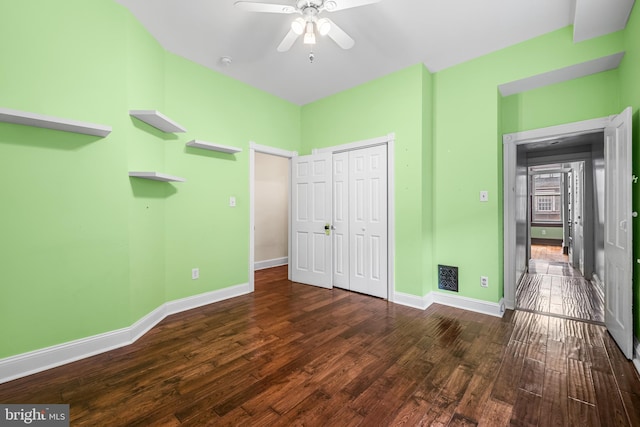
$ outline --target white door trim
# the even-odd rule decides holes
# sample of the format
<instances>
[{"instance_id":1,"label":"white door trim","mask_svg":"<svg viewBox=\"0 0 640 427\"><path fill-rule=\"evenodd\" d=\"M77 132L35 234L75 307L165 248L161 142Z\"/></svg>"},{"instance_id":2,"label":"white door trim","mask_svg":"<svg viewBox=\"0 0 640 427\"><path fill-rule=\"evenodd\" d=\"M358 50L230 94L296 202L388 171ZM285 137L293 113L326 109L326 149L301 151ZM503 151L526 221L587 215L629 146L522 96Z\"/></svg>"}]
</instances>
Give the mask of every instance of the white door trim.
<instances>
[{"instance_id":1,"label":"white door trim","mask_svg":"<svg viewBox=\"0 0 640 427\"><path fill-rule=\"evenodd\" d=\"M395 170L394 150L395 148L395 133L391 133L385 136L334 146L316 149L311 150L313 154L326 152L335 153L360 149L378 145L387 145L387 187L388 193L387 220L388 238L387 267L388 284L387 301L394 302L394 271L395 249Z\"/></svg>"},{"instance_id":2,"label":"white door trim","mask_svg":"<svg viewBox=\"0 0 640 427\"><path fill-rule=\"evenodd\" d=\"M506 308L515 310L515 295L517 283L520 278L515 277L516 273L516 220L515 216L516 206L515 192L516 178L516 162L517 146L542 141L594 132L601 131L610 123L610 116L594 119L549 127L507 134L503 135L503 195L504 259L503 273L504 287L504 299Z\"/></svg>"},{"instance_id":3,"label":"white door trim","mask_svg":"<svg viewBox=\"0 0 640 427\"><path fill-rule=\"evenodd\" d=\"M255 288L254 284L255 256L255 177L255 152L273 155L290 159L299 155L294 151L289 151L273 147L261 145L251 141L249 144L249 189L250 207L249 262L249 282L250 292L253 292ZM289 234L288 245L288 252L290 255L291 249L291 237ZM290 219L291 208L290 204L291 196L289 187L289 205L288 210ZM290 166L289 168L289 183L290 179ZM290 272L289 277L290 280Z\"/></svg>"}]
</instances>

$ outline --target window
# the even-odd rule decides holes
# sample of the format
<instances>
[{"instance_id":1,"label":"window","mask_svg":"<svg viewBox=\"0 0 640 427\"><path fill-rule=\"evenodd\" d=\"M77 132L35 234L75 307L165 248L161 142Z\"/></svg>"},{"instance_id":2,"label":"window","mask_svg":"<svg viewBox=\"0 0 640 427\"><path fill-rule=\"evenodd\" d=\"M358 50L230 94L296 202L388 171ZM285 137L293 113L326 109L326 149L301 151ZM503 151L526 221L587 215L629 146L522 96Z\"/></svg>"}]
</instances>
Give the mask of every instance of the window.
<instances>
[{"instance_id":1,"label":"window","mask_svg":"<svg viewBox=\"0 0 640 427\"><path fill-rule=\"evenodd\" d=\"M537 196L537 211L540 212L552 212L553 210L553 201L552 197L546 196Z\"/></svg>"},{"instance_id":2,"label":"window","mask_svg":"<svg viewBox=\"0 0 640 427\"><path fill-rule=\"evenodd\" d=\"M561 224L562 220L562 210L561 187L562 181L560 173L541 173L532 175L532 190L531 219L532 223L552 223Z\"/></svg>"}]
</instances>

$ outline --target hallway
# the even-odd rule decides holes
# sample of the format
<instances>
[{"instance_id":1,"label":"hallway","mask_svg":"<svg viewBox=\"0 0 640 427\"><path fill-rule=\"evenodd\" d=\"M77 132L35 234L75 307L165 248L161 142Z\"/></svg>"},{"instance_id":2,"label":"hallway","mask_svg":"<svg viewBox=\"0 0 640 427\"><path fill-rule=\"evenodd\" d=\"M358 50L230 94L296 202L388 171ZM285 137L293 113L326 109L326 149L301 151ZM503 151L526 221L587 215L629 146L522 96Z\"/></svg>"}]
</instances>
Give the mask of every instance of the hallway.
<instances>
[{"instance_id":1,"label":"hallway","mask_svg":"<svg viewBox=\"0 0 640 427\"><path fill-rule=\"evenodd\" d=\"M552 246L532 245L531 250L532 258L529 262L529 268L528 272L518 286L516 293L517 308L537 313L546 314L573 319L599 323L604 323L604 300L602 290L583 278L579 271L573 268L568 262L568 257L562 254L561 247Z\"/></svg>"}]
</instances>

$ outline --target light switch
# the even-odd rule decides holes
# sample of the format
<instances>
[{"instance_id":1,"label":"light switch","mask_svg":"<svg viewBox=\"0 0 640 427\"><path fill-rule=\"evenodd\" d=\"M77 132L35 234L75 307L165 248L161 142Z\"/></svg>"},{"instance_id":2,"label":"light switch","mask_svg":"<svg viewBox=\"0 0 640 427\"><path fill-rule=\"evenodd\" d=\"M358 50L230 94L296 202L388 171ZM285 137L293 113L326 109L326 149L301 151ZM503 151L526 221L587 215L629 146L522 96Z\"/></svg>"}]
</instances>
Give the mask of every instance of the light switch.
<instances>
[{"instance_id":1,"label":"light switch","mask_svg":"<svg viewBox=\"0 0 640 427\"><path fill-rule=\"evenodd\" d=\"M229 206L232 207L236 207L236 198L233 196L232 195L229 199Z\"/></svg>"},{"instance_id":2,"label":"light switch","mask_svg":"<svg viewBox=\"0 0 640 427\"><path fill-rule=\"evenodd\" d=\"M480 191L480 201L483 202L487 202L488 200L488 191Z\"/></svg>"}]
</instances>

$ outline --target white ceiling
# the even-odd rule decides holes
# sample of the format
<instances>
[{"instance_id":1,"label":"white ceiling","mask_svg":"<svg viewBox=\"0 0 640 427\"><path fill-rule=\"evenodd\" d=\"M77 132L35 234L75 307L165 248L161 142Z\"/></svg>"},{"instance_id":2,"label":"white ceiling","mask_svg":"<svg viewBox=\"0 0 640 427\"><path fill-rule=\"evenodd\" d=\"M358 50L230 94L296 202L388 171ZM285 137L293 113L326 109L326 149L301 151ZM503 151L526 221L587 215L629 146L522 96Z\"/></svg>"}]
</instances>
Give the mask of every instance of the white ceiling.
<instances>
[{"instance_id":1,"label":"white ceiling","mask_svg":"<svg viewBox=\"0 0 640 427\"><path fill-rule=\"evenodd\" d=\"M382 0L376 4L323 14L331 19L355 39L355 46L349 50L341 50L330 38L322 37L314 47L315 61L311 64L308 59L309 50L299 39L289 52L279 53L276 48L290 27L290 23L297 15L253 13L234 8L235 0L114 0L129 9L148 31L169 51L299 105L305 104L421 62L434 72L575 23L575 33L593 37L625 27L633 0ZM258 2L294 5L296 0L252 0ZM224 65L221 60L224 55L232 58L231 65ZM607 21L608 25L596 26L597 16ZM602 2L611 7L603 11Z\"/></svg>"}]
</instances>

